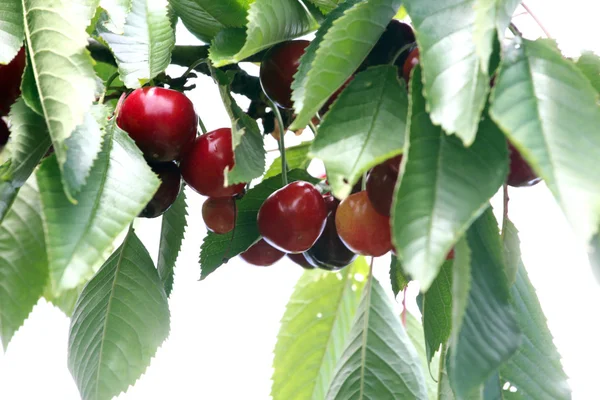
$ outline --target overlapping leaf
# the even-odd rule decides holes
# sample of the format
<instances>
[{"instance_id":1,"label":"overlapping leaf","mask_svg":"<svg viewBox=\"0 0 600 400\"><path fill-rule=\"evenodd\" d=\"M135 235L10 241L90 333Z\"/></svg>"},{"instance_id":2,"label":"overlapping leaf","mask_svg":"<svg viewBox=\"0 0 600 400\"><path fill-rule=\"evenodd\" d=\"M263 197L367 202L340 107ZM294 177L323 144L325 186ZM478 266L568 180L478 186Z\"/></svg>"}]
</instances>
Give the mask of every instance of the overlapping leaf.
<instances>
[{"instance_id":1,"label":"overlapping leaf","mask_svg":"<svg viewBox=\"0 0 600 400\"><path fill-rule=\"evenodd\" d=\"M395 297L408 286L409 278L405 276L402 265L396 256L392 255L391 259L390 270L390 279L393 293Z\"/></svg>"},{"instance_id":2,"label":"overlapping leaf","mask_svg":"<svg viewBox=\"0 0 600 400\"><path fill-rule=\"evenodd\" d=\"M502 235L504 248L504 256L506 264L506 268L505 269L509 285L512 285L515 281L521 258L520 243L518 231L515 225L507 218L505 217Z\"/></svg>"},{"instance_id":3,"label":"overlapping leaf","mask_svg":"<svg viewBox=\"0 0 600 400\"><path fill-rule=\"evenodd\" d=\"M108 19L104 21L104 25L108 30L117 34L123 34L127 16L131 10L133 0L100 0L100 5L106 12Z\"/></svg>"},{"instance_id":4,"label":"overlapping leaf","mask_svg":"<svg viewBox=\"0 0 600 400\"><path fill-rule=\"evenodd\" d=\"M350 331L368 273L368 266L362 257L349 266L336 274L325 271L308 271L300 278L289 301L282 320L275 351L272 396L274 400L319 400L324 398Z\"/></svg>"},{"instance_id":5,"label":"overlapping leaf","mask_svg":"<svg viewBox=\"0 0 600 400\"><path fill-rule=\"evenodd\" d=\"M16 55L23 44L24 36L23 14L22 2L19 0L8 0L0 3L0 64L8 64Z\"/></svg>"},{"instance_id":6,"label":"overlapping leaf","mask_svg":"<svg viewBox=\"0 0 600 400\"><path fill-rule=\"evenodd\" d=\"M330 12L336 8L340 3L343 3L343 0L308 0L312 3L319 8L322 12L326 14Z\"/></svg>"},{"instance_id":7,"label":"overlapping leaf","mask_svg":"<svg viewBox=\"0 0 600 400\"><path fill-rule=\"evenodd\" d=\"M423 297L422 309L423 317L423 327L425 338L427 362L431 363L435 353L439 350L441 346L447 342L450 336L452 325L452 284L453 274L452 261L446 261L443 266L438 276L429 289Z\"/></svg>"},{"instance_id":8,"label":"overlapping leaf","mask_svg":"<svg viewBox=\"0 0 600 400\"><path fill-rule=\"evenodd\" d=\"M310 162L308 155L309 150L312 143L310 142L306 142L299 145L287 148L286 151L286 162L289 169L306 169ZM277 157L272 163L266 173L264 178L267 179L282 173L281 157Z\"/></svg>"},{"instance_id":9,"label":"overlapping leaf","mask_svg":"<svg viewBox=\"0 0 600 400\"><path fill-rule=\"evenodd\" d=\"M577 67L581 70L591 83L595 89L600 95L600 56L590 52L584 52L577 62Z\"/></svg>"},{"instance_id":10,"label":"overlapping leaf","mask_svg":"<svg viewBox=\"0 0 600 400\"><path fill-rule=\"evenodd\" d=\"M378 164L401 153L404 146L408 107L408 99L405 88L398 80L396 67L392 66L381 66L372 68L356 76L335 102L320 126L319 131L311 147L310 156L322 159L327 170L328 180L334 195L339 198L345 198L351 193L352 188L366 171Z\"/></svg>"},{"instance_id":11,"label":"overlapping leaf","mask_svg":"<svg viewBox=\"0 0 600 400\"><path fill-rule=\"evenodd\" d=\"M434 358L430 364L427 360L425 340L422 323L416 317L409 313L406 313L406 331L414 346L417 351L425 377L427 387L428 397L431 400L438 400L438 384L433 377L438 377L439 361L439 352Z\"/></svg>"},{"instance_id":12,"label":"overlapping leaf","mask_svg":"<svg viewBox=\"0 0 600 400\"><path fill-rule=\"evenodd\" d=\"M434 126L427 112L422 89L420 69L416 68L412 81L408 151L403 158L404 170L399 187L397 185L394 203L392 207L392 239L400 255L406 272L421 283L422 290L426 291L436 277L441 266L450 250L470 225L487 207L489 200L502 185L507 175L508 159L506 140L500 131L488 117L480 122L477 140L467 149L456 136L449 136L439 127Z\"/></svg>"},{"instance_id":13,"label":"overlapping leaf","mask_svg":"<svg viewBox=\"0 0 600 400\"><path fill-rule=\"evenodd\" d=\"M124 391L142 375L149 364L157 349L168 335L170 320L167 297L155 267L147 251L134 233L130 232L121 247L111 256L94 277L85 287L76 304L70 326L68 365L78 387L83 400L109 400Z\"/></svg>"}]
</instances>

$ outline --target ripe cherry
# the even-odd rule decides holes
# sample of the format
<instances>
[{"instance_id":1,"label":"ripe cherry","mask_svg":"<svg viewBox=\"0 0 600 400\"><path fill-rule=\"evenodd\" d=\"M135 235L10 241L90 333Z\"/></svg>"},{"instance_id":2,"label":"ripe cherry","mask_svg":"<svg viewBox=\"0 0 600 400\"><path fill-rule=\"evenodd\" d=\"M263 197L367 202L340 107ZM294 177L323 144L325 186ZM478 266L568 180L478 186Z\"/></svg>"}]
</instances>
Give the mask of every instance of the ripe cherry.
<instances>
[{"instance_id":1,"label":"ripe cherry","mask_svg":"<svg viewBox=\"0 0 600 400\"><path fill-rule=\"evenodd\" d=\"M403 156L397 156L373 168L368 175L366 184L366 188L369 199L376 211L385 216L390 216L390 212L392 203L394 190L398 176L400 163Z\"/></svg>"},{"instance_id":2,"label":"ripe cherry","mask_svg":"<svg viewBox=\"0 0 600 400\"><path fill-rule=\"evenodd\" d=\"M20 87L26 61L25 50L23 46L12 61L6 65L0 65L0 117L8 115L10 108L19 96L20 94Z\"/></svg>"},{"instance_id":3,"label":"ripe cherry","mask_svg":"<svg viewBox=\"0 0 600 400\"><path fill-rule=\"evenodd\" d=\"M235 216L236 212L235 201L233 198L208 198L204 203L202 209L202 216L207 228L211 231L218 234L225 234L233 230L235 223Z\"/></svg>"},{"instance_id":4,"label":"ripe cherry","mask_svg":"<svg viewBox=\"0 0 600 400\"><path fill-rule=\"evenodd\" d=\"M225 172L226 168L232 169L235 165L234 156L232 145L232 133L230 128L222 128L197 137L186 154L181 163L181 169L183 178L187 184L200 194L205 196L218 198L223 197L232 197L240 193L244 190L245 184L243 183L231 186L225 186Z\"/></svg>"},{"instance_id":5,"label":"ripe cherry","mask_svg":"<svg viewBox=\"0 0 600 400\"><path fill-rule=\"evenodd\" d=\"M268 243L280 250L289 253L303 253L312 247L324 230L328 213L327 208L321 194L311 183L300 181L296 181L278 190L268 197L260 208L257 220L260 233Z\"/></svg>"},{"instance_id":6,"label":"ripe cherry","mask_svg":"<svg viewBox=\"0 0 600 400\"><path fill-rule=\"evenodd\" d=\"M512 144L509 144L510 162L510 170L507 181L508 185L515 187L525 187L532 186L540 182L541 180L533 170L529 164L523 158L516 148L514 148Z\"/></svg>"},{"instance_id":7,"label":"ripe cherry","mask_svg":"<svg viewBox=\"0 0 600 400\"><path fill-rule=\"evenodd\" d=\"M340 270L353 262L357 256L352 251L348 249L340 239L337 232L335 220L339 201L330 195L323 196L329 212L327 219L326 226L322 234L310 250L304 253L304 256L309 263L316 267L327 270L332 271Z\"/></svg>"},{"instance_id":8,"label":"ripe cherry","mask_svg":"<svg viewBox=\"0 0 600 400\"><path fill-rule=\"evenodd\" d=\"M261 239L244 252L240 254L240 257L248 263L257 266L268 266L272 265L284 257L285 253L282 252L269 245L265 240Z\"/></svg>"},{"instance_id":9,"label":"ripe cherry","mask_svg":"<svg viewBox=\"0 0 600 400\"><path fill-rule=\"evenodd\" d=\"M419 64L420 54L418 48L414 48L409 54L403 66L403 76L404 80L408 83L410 79L411 73L415 66Z\"/></svg>"},{"instance_id":10,"label":"ripe cherry","mask_svg":"<svg viewBox=\"0 0 600 400\"><path fill-rule=\"evenodd\" d=\"M416 41L415 35L411 26L403 22L397 20L393 20L388 25L386 29L366 59L367 66L389 64L402 48ZM407 57L409 52L405 51L396 60L395 65L402 67Z\"/></svg>"},{"instance_id":11,"label":"ripe cherry","mask_svg":"<svg viewBox=\"0 0 600 400\"><path fill-rule=\"evenodd\" d=\"M312 270L310 269L315 269L315 267L309 263L305 257L304 253L299 253L297 254L287 254L287 257L293 261L295 263L305 269Z\"/></svg>"},{"instance_id":12,"label":"ripe cherry","mask_svg":"<svg viewBox=\"0 0 600 400\"><path fill-rule=\"evenodd\" d=\"M151 163L150 166L152 169L158 176L161 181L161 185L150 202L147 205L144 210L140 213L140 217L147 218L154 218L159 216L166 212L176 200L180 191L181 185L181 175L176 163L172 162L166 163Z\"/></svg>"},{"instance_id":13,"label":"ripe cherry","mask_svg":"<svg viewBox=\"0 0 600 400\"><path fill-rule=\"evenodd\" d=\"M8 126L5 121L1 118L0 119L0 146L2 146L6 145L9 139L10 133Z\"/></svg>"},{"instance_id":14,"label":"ripe cherry","mask_svg":"<svg viewBox=\"0 0 600 400\"><path fill-rule=\"evenodd\" d=\"M260 68L260 80L263 90L269 99L270 99L280 107L289 109L293 107L293 103L291 97L292 93L291 84L300 64L300 58L304 53L310 42L305 40L297 40L280 43L271 48L265 55Z\"/></svg>"},{"instance_id":15,"label":"ripe cherry","mask_svg":"<svg viewBox=\"0 0 600 400\"><path fill-rule=\"evenodd\" d=\"M147 159L153 162L166 162L180 159L184 152L189 148L197 134L197 117L192 102L183 94L173 90L156 87L145 87L134 91L127 97L123 103L117 118L117 123L119 127L128 133L142 151Z\"/></svg>"},{"instance_id":16,"label":"ripe cherry","mask_svg":"<svg viewBox=\"0 0 600 400\"><path fill-rule=\"evenodd\" d=\"M378 257L384 255L392 249L391 236L390 218L379 214L374 208L368 198L367 191L363 191L351 195L341 202L336 213L336 226L338 234L343 243L351 250L356 253L361 255Z\"/></svg>"}]
</instances>

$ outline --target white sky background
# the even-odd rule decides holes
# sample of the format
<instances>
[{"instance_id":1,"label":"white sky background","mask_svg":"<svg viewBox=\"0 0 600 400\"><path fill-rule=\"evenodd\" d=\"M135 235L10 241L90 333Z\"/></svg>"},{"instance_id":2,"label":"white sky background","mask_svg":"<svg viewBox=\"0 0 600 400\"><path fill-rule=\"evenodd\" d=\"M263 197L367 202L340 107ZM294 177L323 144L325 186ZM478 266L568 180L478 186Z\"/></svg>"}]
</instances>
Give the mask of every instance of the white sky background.
<instances>
[{"instance_id":1,"label":"white sky background","mask_svg":"<svg viewBox=\"0 0 600 400\"><path fill-rule=\"evenodd\" d=\"M294 285L303 270L286 261L269 268L256 268L234 259L205 281L199 282L198 253L205 231L201 216L202 196L189 192L190 216L186 239L177 267L174 290L170 300L171 316L171 335L161 348L144 376L126 393L117 398L124 400L175 399L199 399L220 400L239 399L258 400L269 399L272 355L280 320ZM543 306L573 389L573 399L590 400L599 398L597 362L600 358L600 321L597 310L600 299L600 287L593 276L583 248L576 241L561 213L545 186L541 184L533 188L511 190L510 215L520 231L524 261ZM24 399L79 400L78 392L67 368L67 343L69 320L57 309L42 300L13 340L5 354L0 354L0 400ZM568 56L575 56L586 49L600 53L600 26L597 22L598 4L591 0L531 0L527 2ZM209 130L229 125L229 120L220 102L217 89L207 77L201 77L197 82L198 88L189 94ZM156 260L160 221L140 221L137 231ZM527 37L542 35L530 17L523 16L514 20ZM387 257L376 264L376 274L384 285L389 285ZM179 44L188 44L194 39L182 33L178 38ZM182 70L174 67L171 72L176 77ZM269 148L277 147L273 140ZM415 310L414 300L409 306Z\"/></svg>"}]
</instances>

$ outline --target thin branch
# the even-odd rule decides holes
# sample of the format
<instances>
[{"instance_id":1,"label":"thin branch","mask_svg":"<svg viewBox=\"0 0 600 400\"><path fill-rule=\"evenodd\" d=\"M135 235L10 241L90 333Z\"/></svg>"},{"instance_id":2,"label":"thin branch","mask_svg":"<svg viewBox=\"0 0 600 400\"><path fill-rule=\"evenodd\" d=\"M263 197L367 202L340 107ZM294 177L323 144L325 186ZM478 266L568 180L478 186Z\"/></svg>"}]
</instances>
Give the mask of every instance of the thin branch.
<instances>
[{"instance_id":1,"label":"thin branch","mask_svg":"<svg viewBox=\"0 0 600 400\"><path fill-rule=\"evenodd\" d=\"M541 29L547 38L551 38L552 37L548 30L545 27L541 21L531 10L523 1L521 5L534 20Z\"/></svg>"}]
</instances>

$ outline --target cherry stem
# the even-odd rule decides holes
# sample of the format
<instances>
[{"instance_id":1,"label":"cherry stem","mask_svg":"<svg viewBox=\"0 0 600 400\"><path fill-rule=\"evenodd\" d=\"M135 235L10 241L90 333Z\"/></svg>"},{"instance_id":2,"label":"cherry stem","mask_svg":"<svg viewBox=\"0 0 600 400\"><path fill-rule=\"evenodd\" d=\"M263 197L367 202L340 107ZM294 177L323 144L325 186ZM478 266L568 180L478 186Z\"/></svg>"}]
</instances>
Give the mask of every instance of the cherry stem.
<instances>
[{"instance_id":1,"label":"cherry stem","mask_svg":"<svg viewBox=\"0 0 600 400\"><path fill-rule=\"evenodd\" d=\"M105 88L98 102L99 104L103 104L104 103L107 92L110 88L110 86L113 82L119 75L119 73L118 72L114 72L109 78L106 83Z\"/></svg>"},{"instance_id":2,"label":"cherry stem","mask_svg":"<svg viewBox=\"0 0 600 400\"><path fill-rule=\"evenodd\" d=\"M238 200L234 199L234 226L232 230L232 233L231 238L226 249L224 253L223 260L222 258L223 263L227 263L229 260L229 254L231 250L232 244L234 240L236 231L237 223L237 201Z\"/></svg>"},{"instance_id":3,"label":"cherry stem","mask_svg":"<svg viewBox=\"0 0 600 400\"><path fill-rule=\"evenodd\" d=\"M286 158L286 154L285 141L284 137L287 130L284 125L282 117L278 107L275 103L271 102L272 109L275 114L277 121L280 127L279 146L282 170L282 180L283 186L287 186L288 182L287 172L288 168Z\"/></svg>"},{"instance_id":4,"label":"cherry stem","mask_svg":"<svg viewBox=\"0 0 600 400\"><path fill-rule=\"evenodd\" d=\"M407 44L401 48L397 52L394 56L389 64L390 65L394 65L399 57L406 51L415 45L413 44L415 43L410 43L408 44Z\"/></svg>"},{"instance_id":5,"label":"cherry stem","mask_svg":"<svg viewBox=\"0 0 600 400\"><path fill-rule=\"evenodd\" d=\"M520 30L518 29L514 23L511 23L509 26L509 30L517 37L522 37L522 34Z\"/></svg>"},{"instance_id":6,"label":"cherry stem","mask_svg":"<svg viewBox=\"0 0 600 400\"><path fill-rule=\"evenodd\" d=\"M203 122L199 115L197 113L198 122L200 126L202 133L205 134L207 133L207 131L206 127Z\"/></svg>"},{"instance_id":7,"label":"cherry stem","mask_svg":"<svg viewBox=\"0 0 600 400\"><path fill-rule=\"evenodd\" d=\"M187 77L195 68L204 63L208 60L206 59L208 58L204 57L197 60L189 66L187 70L182 74L180 78L183 79L187 78Z\"/></svg>"},{"instance_id":8,"label":"cherry stem","mask_svg":"<svg viewBox=\"0 0 600 400\"><path fill-rule=\"evenodd\" d=\"M313 122L311 121L309 121L308 125L309 127L313 133L316 138L317 135L317 129Z\"/></svg>"},{"instance_id":9,"label":"cherry stem","mask_svg":"<svg viewBox=\"0 0 600 400\"><path fill-rule=\"evenodd\" d=\"M406 287L403 291L403 295L402 306L403 307L402 314L402 323L405 328L406 326L406 314L407 310L406 305L407 289Z\"/></svg>"},{"instance_id":10,"label":"cherry stem","mask_svg":"<svg viewBox=\"0 0 600 400\"><path fill-rule=\"evenodd\" d=\"M521 5L534 20L546 36L547 38L551 38L551 36L549 32L538 18L524 2L522 2Z\"/></svg>"},{"instance_id":11,"label":"cherry stem","mask_svg":"<svg viewBox=\"0 0 600 400\"><path fill-rule=\"evenodd\" d=\"M367 189L367 182L368 172L365 172L362 177L361 188L362 191L366 191Z\"/></svg>"}]
</instances>

